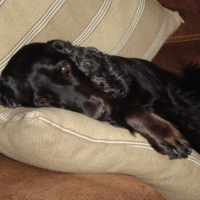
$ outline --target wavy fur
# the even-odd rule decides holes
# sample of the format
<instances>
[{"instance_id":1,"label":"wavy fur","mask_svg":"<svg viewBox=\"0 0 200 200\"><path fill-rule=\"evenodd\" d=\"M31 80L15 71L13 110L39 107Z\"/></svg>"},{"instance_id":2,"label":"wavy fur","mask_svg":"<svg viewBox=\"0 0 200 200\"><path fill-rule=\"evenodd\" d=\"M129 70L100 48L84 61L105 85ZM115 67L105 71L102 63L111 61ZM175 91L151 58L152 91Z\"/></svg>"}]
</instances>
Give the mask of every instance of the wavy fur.
<instances>
[{"instance_id":1,"label":"wavy fur","mask_svg":"<svg viewBox=\"0 0 200 200\"><path fill-rule=\"evenodd\" d=\"M57 40L48 42L50 44L60 52L65 53L76 63L79 68L86 76L90 78L95 85L106 93L110 95L114 98L121 98L126 96L129 92L131 83L131 79L126 69L122 66L115 62L112 62L111 56L104 54L95 48L93 47L78 47L74 46L69 42L64 43L61 41Z\"/></svg>"}]
</instances>

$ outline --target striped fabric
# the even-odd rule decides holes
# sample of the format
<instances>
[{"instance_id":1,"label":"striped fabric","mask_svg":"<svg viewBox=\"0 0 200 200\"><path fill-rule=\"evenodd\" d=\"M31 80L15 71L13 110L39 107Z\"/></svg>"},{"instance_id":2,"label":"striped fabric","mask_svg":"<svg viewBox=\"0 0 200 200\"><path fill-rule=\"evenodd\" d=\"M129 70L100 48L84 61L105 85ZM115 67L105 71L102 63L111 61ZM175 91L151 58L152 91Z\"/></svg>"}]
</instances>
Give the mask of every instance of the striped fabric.
<instances>
[{"instance_id":1,"label":"striped fabric","mask_svg":"<svg viewBox=\"0 0 200 200\"><path fill-rule=\"evenodd\" d=\"M4 2L6 0L0 0L0 7Z\"/></svg>"},{"instance_id":2,"label":"striped fabric","mask_svg":"<svg viewBox=\"0 0 200 200\"><path fill-rule=\"evenodd\" d=\"M161 27L157 35L152 43L150 47L142 57L142 59L148 59L154 50L157 46L163 36L164 33L167 27L168 21L168 14L167 10L163 8L165 15L162 26Z\"/></svg>"},{"instance_id":3,"label":"striped fabric","mask_svg":"<svg viewBox=\"0 0 200 200\"><path fill-rule=\"evenodd\" d=\"M155 0L128 0L124 1L116 0L99 0L94 2L93 0L59 0L29 1L19 0L15 1L11 0L0 0L0 25L1 29L0 34L0 73L11 57L22 46L31 42L45 42L52 39L61 39L73 42L74 45L90 46L94 46L106 53L113 55L118 55L128 57L136 57L151 60L156 54L166 40L181 24L181 20L178 14L165 9Z\"/></svg>"},{"instance_id":4,"label":"striped fabric","mask_svg":"<svg viewBox=\"0 0 200 200\"><path fill-rule=\"evenodd\" d=\"M40 19L25 35L11 50L2 60L1 58L0 65L0 69L2 69L7 63L13 54L15 54L23 45L27 44L42 30L55 14L59 9L65 1L66 0L55 0L52 5L48 9ZM0 38L0 39L4 39L2 38Z\"/></svg>"},{"instance_id":5,"label":"striped fabric","mask_svg":"<svg viewBox=\"0 0 200 200\"><path fill-rule=\"evenodd\" d=\"M123 47L129 39L137 25L138 24L141 17L144 11L145 5L145 0L140 0L139 3L138 7L136 11L132 21L125 34L118 44L117 45L110 53L112 55L116 55Z\"/></svg>"},{"instance_id":6,"label":"striped fabric","mask_svg":"<svg viewBox=\"0 0 200 200\"><path fill-rule=\"evenodd\" d=\"M95 16L91 21L89 24L81 34L73 41L73 45L77 45L77 46L81 44L92 32L101 21L108 11L110 6L112 2L112 0L106 0L108 1L104 1L101 7Z\"/></svg>"}]
</instances>

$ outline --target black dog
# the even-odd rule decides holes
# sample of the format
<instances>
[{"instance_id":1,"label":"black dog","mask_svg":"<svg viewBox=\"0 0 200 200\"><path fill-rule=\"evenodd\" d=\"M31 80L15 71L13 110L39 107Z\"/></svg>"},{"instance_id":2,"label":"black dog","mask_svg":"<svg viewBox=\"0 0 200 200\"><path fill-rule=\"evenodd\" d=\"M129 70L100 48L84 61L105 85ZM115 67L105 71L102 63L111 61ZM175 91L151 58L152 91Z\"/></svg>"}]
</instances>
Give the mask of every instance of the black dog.
<instances>
[{"instance_id":1,"label":"black dog","mask_svg":"<svg viewBox=\"0 0 200 200\"><path fill-rule=\"evenodd\" d=\"M54 40L46 43L35 43L25 46L14 55L2 73L0 80L0 105L11 107L21 106L32 107L56 107L66 109L85 114L100 121L107 121L116 126L127 128L132 132L137 131L147 139L153 148L160 153L169 155L170 159L181 158L185 158L192 152L189 145L200 153L200 92L199 88L200 78L200 70L196 67L185 69L185 76L176 75L164 70L145 60L106 55L92 47L85 48L73 46L71 43L58 40Z\"/></svg>"}]
</instances>

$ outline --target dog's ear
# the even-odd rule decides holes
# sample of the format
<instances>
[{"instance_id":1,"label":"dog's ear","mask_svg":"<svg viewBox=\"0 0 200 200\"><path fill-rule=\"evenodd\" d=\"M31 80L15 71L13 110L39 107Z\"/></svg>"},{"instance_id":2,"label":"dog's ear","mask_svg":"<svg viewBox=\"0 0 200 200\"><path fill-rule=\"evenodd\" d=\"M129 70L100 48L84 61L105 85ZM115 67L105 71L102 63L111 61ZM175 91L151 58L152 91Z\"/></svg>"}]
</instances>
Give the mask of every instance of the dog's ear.
<instances>
[{"instance_id":1,"label":"dog's ear","mask_svg":"<svg viewBox=\"0 0 200 200\"><path fill-rule=\"evenodd\" d=\"M113 57L111 63L111 56L104 54L96 48L92 47L83 47L73 46L70 42L66 42L59 40L54 40L47 42L59 51L66 54L76 64L80 71L82 71L97 87L114 98L121 98L127 95L129 91L130 87L130 77L128 77L127 71L119 66Z\"/></svg>"},{"instance_id":2,"label":"dog's ear","mask_svg":"<svg viewBox=\"0 0 200 200\"><path fill-rule=\"evenodd\" d=\"M89 69L85 64L84 62L87 56L89 55L90 59L94 54L91 53L93 52L92 49L96 49L95 48L89 47L81 47L72 45L72 43L68 41L69 42L67 42L60 40L52 40L47 42L47 44L49 44L53 47L58 51L62 53L67 55L77 66L81 71L85 73L86 77L88 75L90 70ZM97 52L97 50L94 51L95 52Z\"/></svg>"},{"instance_id":3,"label":"dog's ear","mask_svg":"<svg viewBox=\"0 0 200 200\"><path fill-rule=\"evenodd\" d=\"M18 103L17 102L14 91L13 90L10 86L8 86L7 82L3 79L5 78L0 77L0 105L7 107L9 107L13 108L21 105Z\"/></svg>"},{"instance_id":4,"label":"dog's ear","mask_svg":"<svg viewBox=\"0 0 200 200\"><path fill-rule=\"evenodd\" d=\"M130 87L130 78L125 68L119 66L117 62L114 57L108 55L103 53L97 49L93 47L84 47L74 46L69 42L65 42L61 40L53 40L46 43L54 47L56 50L65 54L76 64L80 71L82 71L97 87L114 98L121 98L127 95L129 91Z\"/></svg>"},{"instance_id":5,"label":"dog's ear","mask_svg":"<svg viewBox=\"0 0 200 200\"><path fill-rule=\"evenodd\" d=\"M70 42L66 42L61 40L50 40L52 41L48 41L47 44L49 44L56 49L56 50L65 54L68 54L69 56L73 54L72 53L74 50L75 46L73 46Z\"/></svg>"}]
</instances>

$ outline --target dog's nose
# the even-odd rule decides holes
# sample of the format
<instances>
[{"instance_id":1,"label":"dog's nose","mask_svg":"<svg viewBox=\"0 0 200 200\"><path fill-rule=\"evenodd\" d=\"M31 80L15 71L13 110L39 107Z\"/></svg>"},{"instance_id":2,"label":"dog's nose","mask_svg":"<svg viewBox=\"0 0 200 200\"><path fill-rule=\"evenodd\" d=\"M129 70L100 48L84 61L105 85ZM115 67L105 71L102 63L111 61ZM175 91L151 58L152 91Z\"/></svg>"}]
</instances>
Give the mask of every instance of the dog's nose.
<instances>
[{"instance_id":1,"label":"dog's nose","mask_svg":"<svg viewBox=\"0 0 200 200\"><path fill-rule=\"evenodd\" d=\"M108 102L104 99L96 96L91 96L89 100L90 101L85 102L85 106L84 106L86 110L88 116L92 117L92 118L100 120L104 120L105 118L111 114L111 109Z\"/></svg>"}]
</instances>

